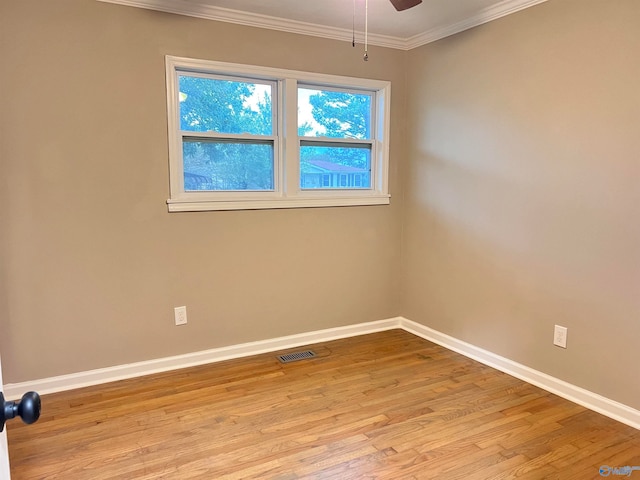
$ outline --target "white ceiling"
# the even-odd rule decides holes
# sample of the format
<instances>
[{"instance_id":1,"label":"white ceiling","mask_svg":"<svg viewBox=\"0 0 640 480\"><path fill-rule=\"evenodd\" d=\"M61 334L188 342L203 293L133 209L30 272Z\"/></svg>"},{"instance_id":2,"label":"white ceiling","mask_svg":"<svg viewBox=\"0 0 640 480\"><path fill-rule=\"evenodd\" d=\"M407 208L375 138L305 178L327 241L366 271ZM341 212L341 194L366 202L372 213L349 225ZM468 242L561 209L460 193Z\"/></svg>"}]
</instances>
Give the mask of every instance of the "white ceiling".
<instances>
[{"instance_id":1,"label":"white ceiling","mask_svg":"<svg viewBox=\"0 0 640 480\"><path fill-rule=\"evenodd\" d=\"M351 40L354 22L354 0L98 0L114 3L216 20L342 40ZM402 49L410 49L487 22L546 1L545 0L423 0L422 4L402 12L397 12L388 0L368 0L369 44ZM365 19L365 0L355 0L355 21L356 41L362 44Z\"/></svg>"}]
</instances>

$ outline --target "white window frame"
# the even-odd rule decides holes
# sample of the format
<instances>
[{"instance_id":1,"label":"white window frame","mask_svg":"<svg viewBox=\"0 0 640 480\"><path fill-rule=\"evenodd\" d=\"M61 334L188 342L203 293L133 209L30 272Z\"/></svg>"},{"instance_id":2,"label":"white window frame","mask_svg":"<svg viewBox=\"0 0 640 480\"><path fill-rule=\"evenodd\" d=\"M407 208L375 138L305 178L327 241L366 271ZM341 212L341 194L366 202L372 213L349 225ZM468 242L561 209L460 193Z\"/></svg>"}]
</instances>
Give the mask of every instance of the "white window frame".
<instances>
[{"instance_id":1,"label":"white window frame","mask_svg":"<svg viewBox=\"0 0 640 480\"><path fill-rule=\"evenodd\" d=\"M387 81L348 77L178 57L166 56L166 73L170 186L170 197L167 201L169 212L194 211L317 207L368 205L382 205L391 203L388 188L391 83ZM263 81L274 82L277 87L272 96L274 115L274 191L185 191L182 152L183 133L180 129L178 78L179 73L209 74L243 78L247 81ZM371 139L371 188L337 189L301 189L300 184L300 171L299 150L301 141L343 141L335 138L298 137L297 107L298 84L372 93L373 97Z\"/></svg>"}]
</instances>

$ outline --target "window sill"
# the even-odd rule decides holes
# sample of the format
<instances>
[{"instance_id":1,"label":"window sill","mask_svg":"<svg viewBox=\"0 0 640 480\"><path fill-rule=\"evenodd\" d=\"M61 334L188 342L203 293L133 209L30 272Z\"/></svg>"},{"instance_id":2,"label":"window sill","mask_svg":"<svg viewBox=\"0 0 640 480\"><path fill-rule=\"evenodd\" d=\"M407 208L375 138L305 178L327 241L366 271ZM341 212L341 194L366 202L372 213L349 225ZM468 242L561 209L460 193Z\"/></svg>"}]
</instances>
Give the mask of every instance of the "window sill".
<instances>
[{"instance_id":1,"label":"window sill","mask_svg":"<svg viewBox=\"0 0 640 480\"><path fill-rule=\"evenodd\" d=\"M368 196L348 197L317 198L306 198L302 197L281 199L256 200L216 201L201 201L167 200L168 208L168 212L183 212L206 211L229 210L247 210L293 208L334 207L375 205L386 205L390 204L390 195L381 194Z\"/></svg>"}]
</instances>

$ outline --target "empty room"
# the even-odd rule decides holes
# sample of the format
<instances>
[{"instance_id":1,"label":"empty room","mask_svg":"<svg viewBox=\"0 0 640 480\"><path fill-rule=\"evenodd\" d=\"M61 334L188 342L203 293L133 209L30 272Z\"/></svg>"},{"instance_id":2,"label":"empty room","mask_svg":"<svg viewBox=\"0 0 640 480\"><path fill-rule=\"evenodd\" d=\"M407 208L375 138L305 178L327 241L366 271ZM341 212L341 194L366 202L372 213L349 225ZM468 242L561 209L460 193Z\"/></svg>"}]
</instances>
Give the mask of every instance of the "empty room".
<instances>
[{"instance_id":1,"label":"empty room","mask_svg":"<svg viewBox=\"0 0 640 480\"><path fill-rule=\"evenodd\" d=\"M589 479L640 476L640 0L0 0L0 473L0 480L67 479Z\"/></svg>"}]
</instances>

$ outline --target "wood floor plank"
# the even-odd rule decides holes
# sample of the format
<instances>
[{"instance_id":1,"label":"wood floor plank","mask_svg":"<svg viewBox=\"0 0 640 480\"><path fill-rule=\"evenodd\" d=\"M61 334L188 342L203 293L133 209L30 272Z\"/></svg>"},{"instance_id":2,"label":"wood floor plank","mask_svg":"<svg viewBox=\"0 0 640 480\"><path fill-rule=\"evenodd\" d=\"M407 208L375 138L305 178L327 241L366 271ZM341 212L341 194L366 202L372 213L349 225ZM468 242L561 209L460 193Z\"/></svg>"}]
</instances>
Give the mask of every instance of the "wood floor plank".
<instances>
[{"instance_id":1,"label":"wood floor plank","mask_svg":"<svg viewBox=\"0 0 640 480\"><path fill-rule=\"evenodd\" d=\"M282 365L275 357L292 349L44 396L41 421L29 427L12 421L8 426L12 480L55 479L73 480L154 479L253 479L291 480L310 479L392 479L599 478L599 466L640 465L640 432L401 330L394 330L313 345L317 358Z\"/></svg>"}]
</instances>

